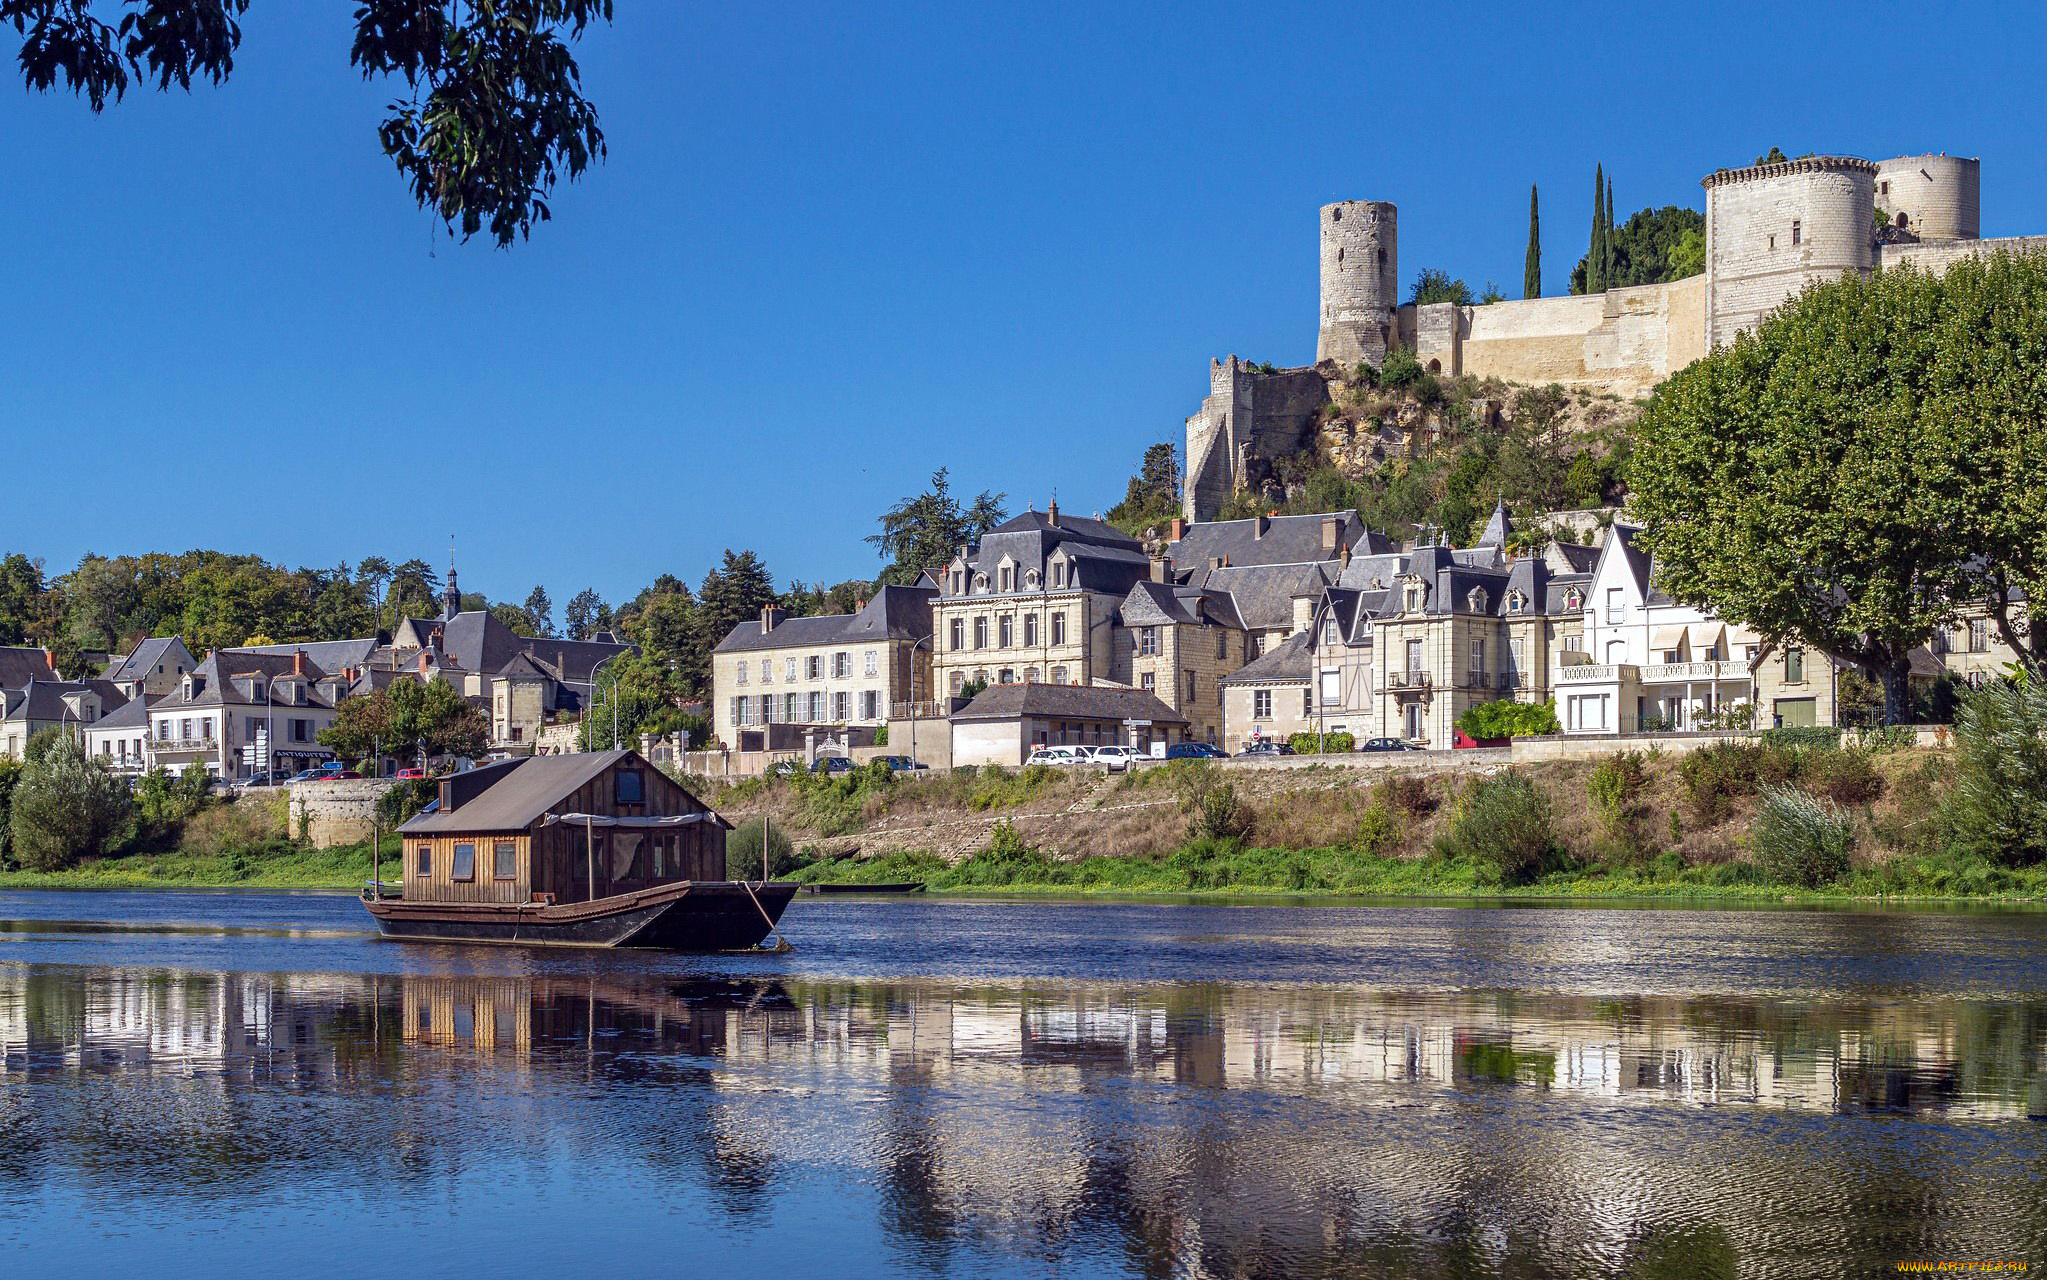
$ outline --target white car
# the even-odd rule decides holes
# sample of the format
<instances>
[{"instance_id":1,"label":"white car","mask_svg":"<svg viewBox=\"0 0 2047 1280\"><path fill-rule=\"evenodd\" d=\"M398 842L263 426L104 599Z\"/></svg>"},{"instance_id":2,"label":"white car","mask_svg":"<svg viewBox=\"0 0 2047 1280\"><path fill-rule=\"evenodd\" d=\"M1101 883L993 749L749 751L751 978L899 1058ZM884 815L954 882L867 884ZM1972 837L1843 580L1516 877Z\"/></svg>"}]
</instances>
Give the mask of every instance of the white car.
<instances>
[{"instance_id":1,"label":"white car","mask_svg":"<svg viewBox=\"0 0 2047 1280\"><path fill-rule=\"evenodd\" d=\"M1042 746L1035 749L1025 761L1026 765L1070 766L1091 764L1084 748L1064 746Z\"/></svg>"},{"instance_id":2,"label":"white car","mask_svg":"<svg viewBox=\"0 0 2047 1280\"><path fill-rule=\"evenodd\" d=\"M1106 745L1092 749L1092 763L1105 766L1110 772L1120 772L1127 771L1133 762L1147 757L1135 747L1124 745Z\"/></svg>"}]
</instances>

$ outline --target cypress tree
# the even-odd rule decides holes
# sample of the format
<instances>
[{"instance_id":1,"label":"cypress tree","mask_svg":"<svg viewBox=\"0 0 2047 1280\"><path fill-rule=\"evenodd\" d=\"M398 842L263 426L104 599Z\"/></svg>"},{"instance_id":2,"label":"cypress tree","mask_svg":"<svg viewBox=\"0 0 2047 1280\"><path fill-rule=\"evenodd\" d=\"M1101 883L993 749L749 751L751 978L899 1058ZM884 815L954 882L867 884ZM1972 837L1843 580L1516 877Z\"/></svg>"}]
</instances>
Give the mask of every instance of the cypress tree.
<instances>
[{"instance_id":1,"label":"cypress tree","mask_svg":"<svg viewBox=\"0 0 2047 1280\"><path fill-rule=\"evenodd\" d=\"M1541 296L1541 281L1538 198L1536 185L1532 184L1531 189L1528 240L1524 269L1524 298L1537 298Z\"/></svg>"},{"instance_id":2,"label":"cypress tree","mask_svg":"<svg viewBox=\"0 0 2047 1280\"><path fill-rule=\"evenodd\" d=\"M1609 174L1606 185L1604 227L1605 260L1602 269L1603 286L1608 289L1616 287L1618 283L1617 245L1615 229L1612 180Z\"/></svg>"},{"instance_id":3,"label":"cypress tree","mask_svg":"<svg viewBox=\"0 0 2047 1280\"><path fill-rule=\"evenodd\" d=\"M1605 261L1604 211L1605 207L1603 165L1595 165L1595 195L1590 243L1586 262L1585 293L1589 295L1604 292L1603 268Z\"/></svg>"}]
</instances>

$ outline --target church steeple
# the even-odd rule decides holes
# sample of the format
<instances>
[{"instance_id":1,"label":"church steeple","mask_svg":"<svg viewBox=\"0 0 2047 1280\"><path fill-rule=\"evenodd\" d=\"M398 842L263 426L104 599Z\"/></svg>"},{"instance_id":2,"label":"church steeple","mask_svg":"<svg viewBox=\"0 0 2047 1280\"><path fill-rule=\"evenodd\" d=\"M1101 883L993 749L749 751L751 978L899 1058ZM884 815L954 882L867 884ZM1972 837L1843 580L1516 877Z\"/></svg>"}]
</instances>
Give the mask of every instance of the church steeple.
<instances>
[{"instance_id":1,"label":"church steeple","mask_svg":"<svg viewBox=\"0 0 2047 1280\"><path fill-rule=\"evenodd\" d=\"M451 537L450 565L442 598L443 610L441 620L445 621L453 619L461 610L461 595L458 585L453 553L453 542Z\"/></svg>"}]
</instances>

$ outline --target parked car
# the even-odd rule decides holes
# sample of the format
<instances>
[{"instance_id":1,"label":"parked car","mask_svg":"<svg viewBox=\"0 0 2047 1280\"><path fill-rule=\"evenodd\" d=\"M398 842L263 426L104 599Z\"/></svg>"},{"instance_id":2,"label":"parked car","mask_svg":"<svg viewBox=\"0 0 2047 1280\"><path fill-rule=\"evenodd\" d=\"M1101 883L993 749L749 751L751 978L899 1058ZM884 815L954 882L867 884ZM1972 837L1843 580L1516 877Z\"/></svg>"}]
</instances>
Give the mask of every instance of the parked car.
<instances>
[{"instance_id":1,"label":"parked car","mask_svg":"<svg viewBox=\"0 0 2047 1280\"><path fill-rule=\"evenodd\" d=\"M243 781L241 785L251 788L270 787L281 785L289 779L280 773L274 773L270 771L259 771Z\"/></svg>"},{"instance_id":2,"label":"parked car","mask_svg":"<svg viewBox=\"0 0 2047 1280\"><path fill-rule=\"evenodd\" d=\"M823 756L814 761L810 767L811 772L824 775L844 774L854 772L858 767L850 758L841 756Z\"/></svg>"},{"instance_id":3,"label":"parked car","mask_svg":"<svg viewBox=\"0 0 2047 1280\"><path fill-rule=\"evenodd\" d=\"M1084 748L1065 746L1041 746L1034 750L1025 761L1025 765L1072 766L1084 766L1092 763Z\"/></svg>"},{"instance_id":4,"label":"parked car","mask_svg":"<svg viewBox=\"0 0 2047 1280\"><path fill-rule=\"evenodd\" d=\"M398 770L394 777L398 780L409 780L424 779L427 775L424 769L417 767L409 767Z\"/></svg>"},{"instance_id":5,"label":"parked car","mask_svg":"<svg viewBox=\"0 0 2047 1280\"><path fill-rule=\"evenodd\" d=\"M1134 747L1125 745L1104 745L1093 749L1091 759L1093 763L1105 766L1111 772L1125 772L1130 768L1133 762L1145 758L1144 754Z\"/></svg>"},{"instance_id":6,"label":"parked car","mask_svg":"<svg viewBox=\"0 0 2047 1280\"><path fill-rule=\"evenodd\" d=\"M1182 759L1221 759L1228 758L1230 754L1210 744L1199 742L1182 742L1168 745L1165 750L1164 758L1169 760Z\"/></svg>"},{"instance_id":7,"label":"parked car","mask_svg":"<svg viewBox=\"0 0 2047 1280\"><path fill-rule=\"evenodd\" d=\"M1419 747L1402 739L1386 737L1378 737L1365 740L1357 745L1355 751L1362 752L1418 751Z\"/></svg>"},{"instance_id":8,"label":"parked car","mask_svg":"<svg viewBox=\"0 0 2047 1280\"><path fill-rule=\"evenodd\" d=\"M285 780L291 783L295 783L322 780L327 776L324 771L317 769L306 769Z\"/></svg>"},{"instance_id":9,"label":"parked car","mask_svg":"<svg viewBox=\"0 0 2047 1280\"><path fill-rule=\"evenodd\" d=\"M1264 758L1297 755L1295 751L1289 744L1267 739L1248 744L1240 754L1240 758Z\"/></svg>"},{"instance_id":10,"label":"parked car","mask_svg":"<svg viewBox=\"0 0 2047 1280\"><path fill-rule=\"evenodd\" d=\"M874 757L877 761L883 764L893 772L902 772L928 770L930 767L907 756L893 755Z\"/></svg>"},{"instance_id":11,"label":"parked car","mask_svg":"<svg viewBox=\"0 0 2047 1280\"><path fill-rule=\"evenodd\" d=\"M324 780L359 780L364 776L355 770L347 769L342 769L322 774Z\"/></svg>"}]
</instances>

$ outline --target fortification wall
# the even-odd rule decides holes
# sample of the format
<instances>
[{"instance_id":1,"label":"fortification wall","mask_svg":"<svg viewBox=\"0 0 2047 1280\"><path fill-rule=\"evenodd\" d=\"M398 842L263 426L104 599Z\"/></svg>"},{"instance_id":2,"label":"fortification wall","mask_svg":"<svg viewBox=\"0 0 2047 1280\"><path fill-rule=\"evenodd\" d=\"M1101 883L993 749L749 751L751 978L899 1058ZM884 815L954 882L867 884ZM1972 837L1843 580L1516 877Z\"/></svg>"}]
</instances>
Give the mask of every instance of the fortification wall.
<instances>
[{"instance_id":1,"label":"fortification wall","mask_svg":"<svg viewBox=\"0 0 2047 1280\"><path fill-rule=\"evenodd\" d=\"M1316 360L1333 360L1346 369L1361 361L1379 365L1391 338L1394 312L1398 298L1397 211L1393 203L1374 201L1347 201L1325 206L1320 212L1320 285L1321 307Z\"/></svg>"},{"instance_id":2,"label":"fortification wall","mask_svg":"<svg viewBox=\"0 0 2047 1280\"><path fill-rule=\"evenodd\" d=\"M1878 247L1878 266L1891 270L1906 262L1921 270L1938 273L1957 261L2001 252L2022 253L2047 250L2047 235L2013 237L1984 240L1968 240L1912 244L1885 244Z\"/></svg>"},{"instance_id":3,"label":"fortification wall","mask_svg":"<svg viewBox=\"0 0 2047 1280\"><path fill-rule=\"evenodd\" d=\"M1697 276L1669 283L1615 289L1602 294L1500 302L1478 307L1433 306L1414 309L1412 319L1403 313L1403 329L1414 333L1417 359L1438 363L1443 371L1533 385L1595 386L1623 396L1639 395L1706 352L1705 277Z\"/></svg>"},{"instance_id":4,"label":"fortification wall","mask_svg":"<svg viewBox=\"0 0 2047 1280\"><path fill-rule=\"evenodd\" d=\"M373 828L377 802L392 784L386 780L367 778L363 779L295 783L288 788L291 829L295 835L303 827L310 842L318 848L369 840Z\"/></svg>"}]
</instances>

